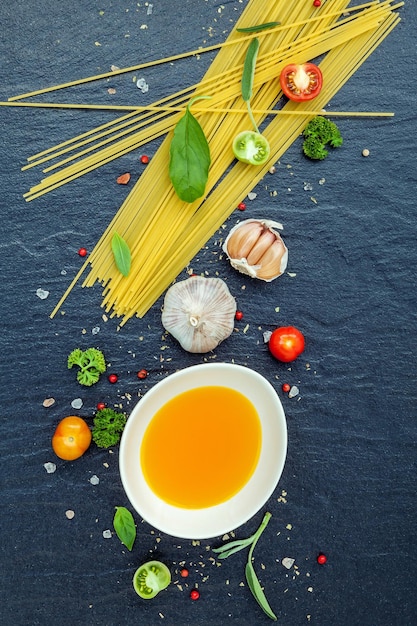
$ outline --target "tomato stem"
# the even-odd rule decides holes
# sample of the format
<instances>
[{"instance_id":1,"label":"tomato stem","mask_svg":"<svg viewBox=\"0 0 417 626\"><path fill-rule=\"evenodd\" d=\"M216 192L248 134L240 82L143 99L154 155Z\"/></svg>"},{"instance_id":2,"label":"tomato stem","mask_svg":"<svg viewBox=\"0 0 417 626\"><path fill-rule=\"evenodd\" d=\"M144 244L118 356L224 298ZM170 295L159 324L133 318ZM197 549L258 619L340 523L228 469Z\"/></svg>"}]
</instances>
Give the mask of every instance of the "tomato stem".
<instances>
[{"instance_id":1,"label":"tomato stem","mask_svg":"<svg viewBox=\"0 0 417 626\"><path fill-rule=\"evenodd\" d=\"M250 119L255 130L255 132L259 133L259 130L253 115L250 104L249 100L247 101L246 101L248 112Z\"/></svg>"}]
</instances>

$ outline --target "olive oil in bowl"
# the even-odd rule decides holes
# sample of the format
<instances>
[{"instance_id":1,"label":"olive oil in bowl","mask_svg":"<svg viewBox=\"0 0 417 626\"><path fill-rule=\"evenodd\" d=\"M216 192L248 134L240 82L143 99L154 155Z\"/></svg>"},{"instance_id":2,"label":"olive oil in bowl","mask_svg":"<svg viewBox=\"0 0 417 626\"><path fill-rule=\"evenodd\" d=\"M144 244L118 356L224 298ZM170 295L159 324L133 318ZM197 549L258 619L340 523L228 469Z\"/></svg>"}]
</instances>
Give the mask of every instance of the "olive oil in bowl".
<instances>
[{"instance_id":1,"label":"olive oil in bowl","mask_svg":"<svg viewBox=\"0 0 417 626\"><path fill-rule=\"evenodd\" d=\"M146 429L140 449L140 461L143 474L149 487L160 499L173 506L189 509L200 509L215 506L228 500L241 490L251 477L259 460L262 440L262 431L259 416L253 404L241 393L231 388L220 386L202 386L181 393L166 402L155 414Z\"/></svg>"}]
</instances>

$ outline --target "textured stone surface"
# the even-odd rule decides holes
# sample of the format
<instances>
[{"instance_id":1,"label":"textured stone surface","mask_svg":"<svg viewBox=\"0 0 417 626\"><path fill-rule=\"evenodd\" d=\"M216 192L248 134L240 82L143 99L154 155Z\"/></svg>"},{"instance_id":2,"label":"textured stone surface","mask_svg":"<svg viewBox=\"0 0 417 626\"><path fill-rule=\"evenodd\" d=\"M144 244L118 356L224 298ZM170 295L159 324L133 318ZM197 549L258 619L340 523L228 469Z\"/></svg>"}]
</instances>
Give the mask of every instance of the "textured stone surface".
<instances>
[{"instance_id":1,"label":"textured stone surface","mask_svg":"<svg viewBox=\"0 0 417 626\"><path fill-rule=\"evenodd\" d=\"M223 277L245 317L235 325L238 330L214 352L217 360L240 363L258 370L275 386L286 411L289 436L288 458L281 481L266 507L274 515L256 548L254 565L281 624L335 626L405 626L416 622L414 586L416 571L415 525L416 395L415 377L416 245L416 110L408 83L415 60L416 3L406 2L401 23L331 102L333 110L394 110L394 119L342 119L338 122L346 143L322 163L312 163L303 158L296 143L258 187L243 216L276 219L284 224L283 237L289 249L288 273L270 285L257 283L235 272L222 255L216 235L191 263L194 271ZM123 171L140 176L142 148L40 199L26 204L21 195L41 178L39 170L20 171L27 157L115 117L109 112L0 108L1 268L1 408L2 546L1 623L19 626L53 624L57 626L120 626L134 623L197 626L269 624L243 583L245 552L237 553L217 568L207 547L220 545L222 538L193 542L162 535L135 515L139 535L130 554L111 531L115 506L130 506L119 479L117 447L112 454L92 447L79 461L64 462L54 456L49 441L58 421L75 411L91 422L98 401L130 411L140 396L161 379L177 369L205 361L205 357L185 353L170 336L163 341L159 301L143 320L133 319L120 331L115 319L103 319L99 287L82 290L79 284L54 320L49 313L81 265L79 247L91 250L131 188L114 182ZM155 0L151 3L131 1L63 2L17 0L0 4L0 100L34 89L138 63L223 40L247 3L194 0ZM46 101L131 104L152 101L200 79L212 57L204 56L40 97ZM120 380L111 386L105 376L93 388L80 388L65 361L73 347L100 346ZM306 334L306 352L290 367L271 360L262 334L287 323L296 325ZM131 581L136 568L151 557L163 560L172 570L174 584L148 604L135 596ZM251 535L262 520L263 511L234 533L238 539ZM300 394L291 399L280 390L283 382L298 386ZM199 583L200 601L191 603L188 590ZM280 563L288 554L296 560L288 572ZM144 94L133 80L143 77L150 89ZM187 459L179 455L178 471L187 473ZM181 562L190 571L187 580L178 575ZM320 550L329 558L324 566L315 561ZM81 410L71 408L72 399L82 397ZM226 224L230 227L243 217L236 212ZM143 381L135 375L143 367L150 373ZM45 471L46 463L56 463L56 472ZM51 407L42 406L50 396L56 400ZM158 143L145 148L151 157Z\"/></svg>"}]
</instances>

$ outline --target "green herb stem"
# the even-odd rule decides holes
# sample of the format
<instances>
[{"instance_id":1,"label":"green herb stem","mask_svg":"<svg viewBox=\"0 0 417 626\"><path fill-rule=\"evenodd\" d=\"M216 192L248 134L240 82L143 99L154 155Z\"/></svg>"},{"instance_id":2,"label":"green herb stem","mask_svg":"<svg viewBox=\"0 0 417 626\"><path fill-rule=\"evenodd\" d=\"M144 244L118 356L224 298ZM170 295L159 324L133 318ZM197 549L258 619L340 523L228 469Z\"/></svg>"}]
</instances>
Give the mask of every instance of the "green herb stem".
<instances>
[{"instance_id":1,"label":"green herb stem","mask_svg":"<svg viewBox=\"0 0 417 626\"><path fill-rule=\"evenodd\" d=\"M238 540L230 542L216 549L213 549L213 552L217 553L219 556L218 558L224 559L233 554L249 546L252 542L255 536L253 535L247 539L242 540Z\"/></svg>"},{"instance_id":2,"label":"green herb stem","mask_svg":"<svg viewBox=\"0 0 417 626\"><path fill-rule=\"evenodd\" d=\"M260 526L254 535L254 537L248 554L248 558L245 570L246 579L249 587L255 599L266 614L276 622L277 617L272 610L268 602L254 570L252 563L254 549L259 539L266 527L272 515L267 511Z\"/></svg>"},{"instance_id":3,"label":"green herb stem","mask_svg":"<svg viewBox=\"0 0 417 626\"><path fill-rule=\"evenodd\" d=\"M245 571L245 575L249 588L255 599L264 612L273 620L276 621L277 617L270 606L258 579L252 563L254 549L259 539L266 527L271 517L271 513L267 512L264 517L257 531L247 539L233 541L213 550L215 553L219 554L219 558L226 558L231 555L244 548L250 546Z\"/></svg>"},{"instance_id":4,"label":"green herb stem","mask_svg":"<svg viewBox=\"0 0 417 626\"><path fill-rule=\"evenodd\" d=\"M246 102L249 116L253 126L256 133L259 133L259 130L253 115L249 101Z\"/></svg>"},{"instance_id":5,"label":"green herb stem","mask_svg":"<svg viewBox=\"0 0 417 626\"><path fill-rule=\"evenodd\" d=\"M253 538L252 544L248 555L248 560L252 559L253 552L257 542L264 531L272 516L271 513L267 512L264 516L263 520L257 531L254 533Z\"/></svg>"}]
</instances>

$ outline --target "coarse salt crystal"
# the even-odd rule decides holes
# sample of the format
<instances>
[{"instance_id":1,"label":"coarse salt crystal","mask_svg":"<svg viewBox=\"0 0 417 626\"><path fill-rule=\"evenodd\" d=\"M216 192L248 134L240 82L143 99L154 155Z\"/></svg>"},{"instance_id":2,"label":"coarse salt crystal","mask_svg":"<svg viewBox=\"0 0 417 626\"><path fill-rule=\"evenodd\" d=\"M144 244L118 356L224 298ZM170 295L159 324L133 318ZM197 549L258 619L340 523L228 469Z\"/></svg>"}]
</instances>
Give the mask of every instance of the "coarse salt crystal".
<instances>
[{"instance_id":1,"label":"coarse salt crystal","mask_svg":"<svg viewBox=\"0 0 417 626\"><path fill-rule=\"evenodd\" d=\"M36 292L37 297L43 300L44 299L48 298L49 294L49 291L39 288Z\"/></svg>"},{"instance_id":2,"label":"coarse salt crystal","mask_svg":"<svg viewBox=\"0 0 417 626\"><path fill-rule=\"evenodd\" d=\"M111 530L107 529L108 530L104 530L102 534L103 536L103 538L108 539L112 537L112 533Z\"/></svg>"},{"instance_id":3,"label":"coarse salt crystal","mask_svg":"<svg viewBox=\"0 0 417 626\"><path fill-rule=\"evenodd\" d=\"M99 333L100 331L100 326L96 326L94 327L93 327L91 332L92 332L93 335L95 335Z\"/></svg>"},{"instance_id":4,"label":"coarse salt crystal","mask_svg":"<svg viewBox=\"0 0 417 626\"><path fill-rule=\"evenodd\" d=\"M142 93L147 93L149 90L149 86L145 80L144 78L139 78L136 82L136 84L137 88L141 90Z\"/></svg>"},{"instance_id":5,"label":"coarse salt crystal","mask_svg":"<svg viewBox=\"0 0 417 626\"><path fill-rule=\"evenodd\" d=\"M44 467L48 474L49 473L54 473L56 470L56 464L51 462L48 462L44 464Z\"/></svg>"},{"instance_id":6,"label":"coarse salt crystal","mask_svg":"<svg viewBox=\"0 0 417 626\"><path fill-rule=\"evenodd\" d=\"M264 343L268 343L272 334L272 331L266 331L263 333L263 337Z\"/></svg>"},{"instance_id":7,"label":"coarse salt crystal","mask_svg":"<svg viewBox=\"0 0 417 626\"><path fill-rule=\"evenodd\" d=\"M253 192L249 192L251 193L248 193L248 199L252 201L253 200L257 197L257 194Z\"/></svg>"},{"instance_id":8,"label":"coarse salt crystal","mask_svg":"<svg viewBox=\"0 0 417 626\"><path fill-rule=\"evenodd\" d=\"M72 510L67 510L65 513L66 517L69 519L73 519L75 515L75 512Z\"/></svg>"},{"instance_id":9,"label":"coarse salt crystal","mask_svg":"<svg viewBox=\"0 0 417 626\"><path fill-rule=\"evenodd\" d=\"M292 386L288 394L288 397L291 398L292 398L298 395L299 393L299 389L296 385Z\"/></svg>"},{"instance_id":10,"label":"coarse salt crystal","mask_svg":"<svg viewBox=\"0 0 417 626\"><path fill-rule=\"evenodd\" d=\"M284 557L281 562L282 562L282 565L287 569L291 569L296 559L288 557Z\"/></svg>"},{"instance_id":11,"label":"coarse salt crystal","mask_svg":"<svg viewBox=\"0 0 417 626\"><path fill-rule=\"evenodd\" d=\"M83 406L83 402L81 398L75 398L71 403L71 407L75 409L79 409Z\"/></svg>"},{"instance_id":12,"label":"coarse salt crystal","mask_svg":"<svg viewBox=\"0 0 417 626\"><path fill-rule=\"evenodd\" d=\"M100 481L97 475L93 475L89 480L89 482L93 485L98 485Z\"/></svg>"}]
</instances>

